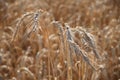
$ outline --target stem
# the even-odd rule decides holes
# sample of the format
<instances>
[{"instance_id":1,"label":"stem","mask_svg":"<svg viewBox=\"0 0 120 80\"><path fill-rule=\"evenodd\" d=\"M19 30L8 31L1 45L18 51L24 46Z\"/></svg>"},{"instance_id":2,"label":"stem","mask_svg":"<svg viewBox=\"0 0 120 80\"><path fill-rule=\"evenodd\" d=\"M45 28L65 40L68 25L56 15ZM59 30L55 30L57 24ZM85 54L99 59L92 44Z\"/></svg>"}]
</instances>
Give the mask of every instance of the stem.
<instances>
[{"instance_id":1,"label":"stem","mask_svg":"<svg viewBox=\"0 0 120 80\"><path fill-rule=\"evenodd\" d=\"M67 57L67 78L68 80L72 80L72 71L71 62L71 58L70 55L71 57L70 53L71 49L70 51L70 46L68 42L69 41L66 41L66 45L67 51L66 49Z\"/></svg>"}]
</instances>

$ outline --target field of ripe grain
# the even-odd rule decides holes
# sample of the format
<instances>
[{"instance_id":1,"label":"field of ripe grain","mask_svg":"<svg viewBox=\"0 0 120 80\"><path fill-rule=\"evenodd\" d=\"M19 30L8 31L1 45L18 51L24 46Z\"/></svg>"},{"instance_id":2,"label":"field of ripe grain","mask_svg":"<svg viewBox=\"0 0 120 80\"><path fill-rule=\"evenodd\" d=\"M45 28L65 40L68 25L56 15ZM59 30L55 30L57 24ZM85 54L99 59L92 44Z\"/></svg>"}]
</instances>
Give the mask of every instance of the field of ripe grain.
<instances>
[{"instance_id":1,"label":"field of ripe grain","mask_svg":"<svg viewBox=\"0 0 120 80\"><path fill-rule=\"evenodd\" d=\"M0 0L0 80L120 80L120 4L120 0Z\"/></svg>"}]
</instances>

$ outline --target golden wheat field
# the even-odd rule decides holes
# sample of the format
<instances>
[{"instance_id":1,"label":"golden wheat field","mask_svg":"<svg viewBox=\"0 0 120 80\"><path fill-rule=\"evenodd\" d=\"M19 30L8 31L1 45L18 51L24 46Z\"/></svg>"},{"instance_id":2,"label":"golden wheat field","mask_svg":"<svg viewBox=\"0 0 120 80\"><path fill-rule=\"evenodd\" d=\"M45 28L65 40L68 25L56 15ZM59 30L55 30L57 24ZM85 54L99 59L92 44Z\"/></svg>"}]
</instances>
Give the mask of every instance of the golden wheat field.
<instances>
[{"instance_id":1,"label":"golden wheat field","mask_svg":"<svg viewBox=\"0 0 120 80\"><path fill-rule=\"evenodd\" d=\"M120 80L120 0L0 0L0 80Z\"/></svg>"}]
</instances>

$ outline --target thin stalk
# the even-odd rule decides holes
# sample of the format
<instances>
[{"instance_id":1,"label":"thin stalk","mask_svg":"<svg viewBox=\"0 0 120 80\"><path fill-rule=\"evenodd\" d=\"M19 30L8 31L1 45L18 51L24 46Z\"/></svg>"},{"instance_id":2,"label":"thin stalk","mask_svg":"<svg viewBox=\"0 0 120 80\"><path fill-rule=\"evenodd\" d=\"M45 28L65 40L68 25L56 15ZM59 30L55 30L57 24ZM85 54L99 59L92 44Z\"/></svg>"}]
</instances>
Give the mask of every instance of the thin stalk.
<instances>
[{"instance_id":1,"label":"thin stalk","mask_svg":"<svg viewBox=\"0 0 120 80\"><path fill-rule=\"evenodd\" d=\"M66 42L66 46L67 50L66 49L67 57L67 70L68 68L67 73L67 78L68 80L72 80L72 70L71 63L70 50L70 44L69 46L68 42Z\"/></svg>"},{"instance_id":2,"label":"thin stalk","mask_svg":"<svg viewBox=\"0 0 120 80\"><path fill-rule=\"evenodd\" d=\"M67 78L68 80L72 80L72 69L71 56L71 48L69 42L69 40L72 40L73 41L70 28L69 25L65 23L66 31L66 46L67 60Z\"/></svg>"}]
</instances>

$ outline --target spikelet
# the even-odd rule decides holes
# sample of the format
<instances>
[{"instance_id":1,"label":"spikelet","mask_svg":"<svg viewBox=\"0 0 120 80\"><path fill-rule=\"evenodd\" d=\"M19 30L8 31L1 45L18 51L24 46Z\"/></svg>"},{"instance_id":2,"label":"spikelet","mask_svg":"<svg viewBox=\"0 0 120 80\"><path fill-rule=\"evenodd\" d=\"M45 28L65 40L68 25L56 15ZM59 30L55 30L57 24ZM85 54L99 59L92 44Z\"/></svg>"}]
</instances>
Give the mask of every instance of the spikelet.
<instances>
[{"instance_id":1,"label":"spikelet","mask_svg":"<svg viewBox=\"0 0 120 80\"><path fill-rule=\"evenodd\" d=\"M92 48L94 55L95 53L96 58L100 59L100 56L96 48L95 41L92 35L86 31L82 28L79 28L79 30L83 32L83 39L89 46L90 47Z\"/></svg>"},{"instance_id":2,"label":"spikelet","mask_svg":"<svg viewBox=\"0 0 120 80\"><path fill-rule=\"evenodd\" d=\"M30 28L26 29L25 34L23 36L23 41L33 32L39 29L40 30L42 30L42 28L38 26L38 20L40 16L43 12L43 10L39 9L41 10L39 10L35 12L28 12L23 15L22 16L22 17L18 19L18 21L16 25L16 29L14 33L11 41L15 41L14 40L18 34L21 26L23 23L25 18L26 19L28 17L33 18L31 19L30 20L30 22L26 23L28 24L24 26L27 28L28 27ZM28 21L29 21L29 20L28 20Z\"/></svg>"},{"instance_id":3,"label":"spikelet","mask_svg":"<svg viewBox=\"0 0 120 80\"><path fill-rule=\"evenodd\" d=\"M80 50L80 47L74 42L70 40L69 41L69 42L73 48L76 54L81 55L85 62L89 64L95 71L96 69L95 68L91 63L88 57L87 58L87 54L86 56L84 51L84 54L81 48Z\"/></svg>"}]
</instances>

